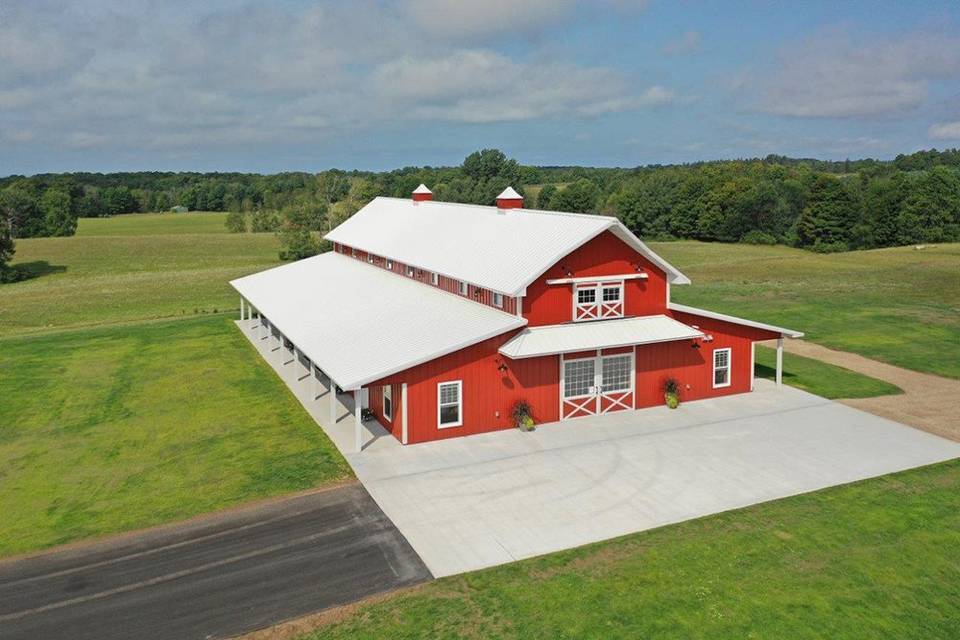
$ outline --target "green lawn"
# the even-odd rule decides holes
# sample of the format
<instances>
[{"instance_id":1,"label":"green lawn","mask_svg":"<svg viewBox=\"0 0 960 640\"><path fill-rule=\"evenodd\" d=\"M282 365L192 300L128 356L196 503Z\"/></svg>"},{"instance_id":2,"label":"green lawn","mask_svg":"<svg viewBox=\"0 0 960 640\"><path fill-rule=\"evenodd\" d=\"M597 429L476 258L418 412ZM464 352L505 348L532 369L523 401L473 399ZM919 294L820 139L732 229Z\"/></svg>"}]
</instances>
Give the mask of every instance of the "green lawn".
<instances>
[{"instance_id":1,"label":"green lawn","mask_svg":"<svg viewBox=\"0 0 960 640\"><path fill-rule=\"evenodd\" d=\"M80 218L77 230L77 236L159 235L211 233L224 233L227 214L222 212L199 212L179 213L165 212L160 213L126 214L109 218Z\"/></svg>"},{"instance_id":2,"label":"green lawn","mask_svg":"<svg viewBox=\"0 0 960 640\"><path fill-rule=\"evenodd\" d=\"M956 354L960 339L960 244L929 246L922 250L907 247L824 255L783 247L677 242L652 244L653 249L692 278L694 284L671 289L676 301L805 331L807 340L916 370L960 379L960 357Z\"/></svg>"},{"instance_id":3,"label":"green lawn","mask_svg":"<svg viewBox=\"0 0 960 640\"><path fill-rule=\"evenodd\" d=\"M279 243L273 234L200 233L157 235L150 231L142 235L110 235L23 239L16 241L15 264L28 265L41 275L24 281L0 287L0 336L40 332L82 326L188 315L239 308L239 299L227 281L278 264ZM107 225L115 223L128 230L132 222L126 218L150 218L144 215L92 220ZM174 230L181 227L179 217L195 214L162 214ZM197 219L218 214L196 214ZM154 229L152 221L147 229Z\"/></svg>"},{"instance_id":4,"label":"green lawn","mask_svg":"<svg viewBox=\"0 0 960 640\"><path fill-rule=\"evenodd\" d=\"M0 533L0 555L33 550L81 538L142 527L199 514L250 499L287 493L349 478L350 470L338 451L227 317L221 315L0 340Z\"/></svg>"},{"instance_id":5,"label":"green lawn","mask_svg":"<svg viewBox=\"0 0 960 640\"><path fill-rule=\"evenodd\" d=\"M318 639L491 638L698 638L845 639L888 638L926 640L960 638L960 460L695 520L577 549L437 581L337 616L336 621L303 638Z\"/></svg>"},{"instance_id":6,"label":"green lawn","mask_svg":"<svg viewBox=\"0 0 960 640\"><path fill-rule=\"evenodd\" d=\"M784 353L783 360L783 382L828 399L855 398L862 398L901 393L901 389L895 385L840 367L794 354ZM755 356L755 372L758 377L774 380L776 353L775 349L757 346Z\"/></svg>"}]
</instances>

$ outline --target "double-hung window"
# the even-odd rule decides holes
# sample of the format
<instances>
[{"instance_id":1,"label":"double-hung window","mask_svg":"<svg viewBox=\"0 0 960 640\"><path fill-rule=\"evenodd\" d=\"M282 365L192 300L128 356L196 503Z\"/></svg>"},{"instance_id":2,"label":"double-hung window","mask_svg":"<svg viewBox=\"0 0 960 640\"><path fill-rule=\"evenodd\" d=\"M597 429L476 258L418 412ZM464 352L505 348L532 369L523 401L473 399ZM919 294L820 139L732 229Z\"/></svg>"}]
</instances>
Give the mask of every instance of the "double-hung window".
<instances>
[{"instance_id":1,"label":"double-hung window","mask_svg":"<svg viewBox=\"0 0 960 640\"><path fill-rule=\"evenodd\" d=\"M713 387L718 388L730 386L731 382L731 348L722 348L713 350Z\"/></svg>"},{"instance_id":2,"label":"double-hung window","mask_svg":"<svg viewBox=\"0 0 960 640\"><path fill-rule=\"evenodd\" d=\"M460 426L462 425L462 381L451 381L438 384L438 428L446 428Z\"/></svg>"},{"instance_id":3,"label":"double-hung window","mask_svg":"<svg viewBox=\"0 0 960 640\"><path fill-rule=\"evenodd\" d=\"M467 296L468 294L468 286L467 282L463 281L459 281L459 291L460 295Z\"/></svg>"},{"instance_id":4,"label":"double-hung window","mask_svg":"<svg viewBox=\"0 0 960 640\"><path fill-rule=\"evenodd\" d=\"M499 308L503 308L503 294L497 292L493 292L492 297L493 305Z\"/></svg>"},{"instance_id":5,"label":"double-hung window","mask_svg":"<svg viewBox=\"0 0 960 640\"><path fill-rule=\"evenodd\" d=\"M382 408L385 419L392 422L393 409L392 404L392 385L384 385L382 388Z\"/></svg>"}]
</instances>

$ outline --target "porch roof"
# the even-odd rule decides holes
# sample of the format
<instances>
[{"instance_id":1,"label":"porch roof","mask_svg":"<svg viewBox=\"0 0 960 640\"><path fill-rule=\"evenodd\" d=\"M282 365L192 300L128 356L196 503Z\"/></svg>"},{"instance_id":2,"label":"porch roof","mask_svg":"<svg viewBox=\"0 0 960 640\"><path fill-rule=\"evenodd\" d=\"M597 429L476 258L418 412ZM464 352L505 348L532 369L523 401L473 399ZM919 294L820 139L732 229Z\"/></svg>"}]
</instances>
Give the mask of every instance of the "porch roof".
<instances>
[{"instance_id":1,"label":"porch roof","mask_svg":"<svg viewBox=\"0 0 960 640\"><path fill-rule=\"evenodd\" d=\"M230 281L231 285L305 355L345 390L355 389L374 381L524 325L526 320L423 284L340 254L330 252Z\"/></svg>"},{"instance_id":2,"label":"porch roof","mask_svg":"<svg viewBox=\"0 0 960 640\"><path fill-rule=\"evenodd\" d=\"M638 317L526 328L500 347L500 353L514 359L626 346L697 338L705 336L702 332L664 315Z\"/></svg>"}]
</instances>

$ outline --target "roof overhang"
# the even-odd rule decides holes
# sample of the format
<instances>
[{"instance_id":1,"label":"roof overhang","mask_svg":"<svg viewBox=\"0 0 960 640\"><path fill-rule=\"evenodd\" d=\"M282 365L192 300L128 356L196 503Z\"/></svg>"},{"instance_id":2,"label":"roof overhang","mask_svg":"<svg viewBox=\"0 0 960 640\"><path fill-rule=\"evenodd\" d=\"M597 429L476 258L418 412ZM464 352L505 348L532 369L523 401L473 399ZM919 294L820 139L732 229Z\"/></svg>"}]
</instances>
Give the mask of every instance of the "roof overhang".
<instances>
[{"instance_id":1,"label":"roof overhang","mask_svg":"<svg viewBox=\"0 0 960 640\"><path fill-rule=\"evenodd\" d=\"M630 318L584 322L526 328L500 347L500 353L512 359L518 359L559 354L700 338L705 337L702 332L664 315L656 315Z\"/></svg>"},{"instance_id":2,"label":"roof overhang","mask_svg":"<svg viewBox=\"0 0 960 640\"><path fill-rule=\"evenodd\" d=\"M800 338L804 336L803 332L793 330L773 325L745 319L676 303L668 302L668 309L732 323L773 332L778 333L785 337L794 338Z\"/></svg>"},{"instance_id":3,"label":"roof overhang","mask_svg":"<svg viewBox=\"0 0 960 640\"><path fill-rule=\"evenodd\" d=\"M231 285L255 308L305 355L345 390L356 389L380 379L525 325L525 319L440 290L337 253L329 252L231 281Z\"/></svg>"}]
</instances>

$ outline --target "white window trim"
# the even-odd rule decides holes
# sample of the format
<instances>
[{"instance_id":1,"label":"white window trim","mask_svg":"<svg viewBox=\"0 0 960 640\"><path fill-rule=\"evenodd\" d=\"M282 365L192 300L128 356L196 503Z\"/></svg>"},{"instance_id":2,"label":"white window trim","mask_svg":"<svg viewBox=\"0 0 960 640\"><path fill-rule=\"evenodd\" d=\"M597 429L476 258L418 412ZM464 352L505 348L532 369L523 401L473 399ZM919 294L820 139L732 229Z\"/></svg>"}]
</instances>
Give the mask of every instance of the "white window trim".
<instances>
[{"instance_id":1,"label":"white window trim","mask_svg":"<svg viewBox=\"0 0 960 640\"><path fill-rule=\"evenodd\" d=\"M435 272L431 272L431 284L435 286L439 285L439 274Z\"/></svg>"},{"instance_id":2,"label":"white window trim","mask_svg":"<svg viewBox=\"0 0 960 640\"><path fill-rule=\"evenodd\" d=\"M732 348L727 347L712 350L712 378L713 388L723 388L731 386L732 382ZM718 369L716 363L716 356L718 352L722 352L727 351L727 366L725 367L727 372L725 384L716 384L716 373Z\"/></svg>"},{"instance_id":3,"label":"white window trim","mask_svg":"<svg viewBox=\"0 0 960 640\"><path fill-rule=\"evenodd\" d=\"M459 281L458 290L460 295L464 296L468 296L469 292L469 284L465 281Z\"/></svg>"},{"instance_id":4,"label":"white window trim","mask_svg":"<svg viewBox=\"0 0 960 640\"><path fill-rule=\"evenodd\" d=\"M463 422L463 407L462 380L452 380L443 382L437 383L437 421L438 429L452 428L462 426ZM454 423L441 424L441 410L442 406L440 401L441 397L441 387L453 384L457 385L458 411L458 420Z\"/></svg>"},{"instance_id":5,"label":"white window trim","mask_svg":"<svg viewBox=\"0 0 960 640\"><path fill-rule=\"evenodd\" d=\"M504 298L503 294L496 292L492 292L492 302L494 306L499 308L503 308L504 304Z\"/></svg>"},{"instance_id":6,"label":"white window trim","mask_svg":"<svg viewBox=\"0 0 960 640\"><path fill-rule=\"evenodd\" d=\"M382 391L381 406L382 406L384 418L388 421L392 423L393 416L392 385L382 385ZM389 400L390 412L386 412L387 400Z\"/></svg>"}]
</instances>

